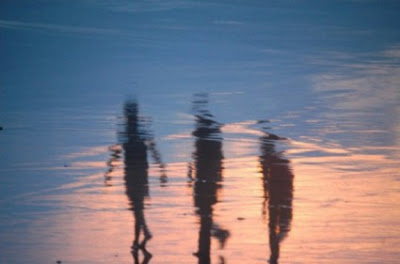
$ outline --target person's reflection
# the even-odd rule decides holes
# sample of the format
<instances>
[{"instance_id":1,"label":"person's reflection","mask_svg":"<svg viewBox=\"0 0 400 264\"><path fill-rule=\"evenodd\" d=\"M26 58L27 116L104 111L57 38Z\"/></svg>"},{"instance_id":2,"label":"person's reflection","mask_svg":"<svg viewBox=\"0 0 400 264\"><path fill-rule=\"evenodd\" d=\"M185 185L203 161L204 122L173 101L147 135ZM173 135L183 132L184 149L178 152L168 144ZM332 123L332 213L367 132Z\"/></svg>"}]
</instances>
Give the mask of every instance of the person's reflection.
<instances>
[{"instance_id":1,"label":"person's reflection","mask_svg":"<svg viewBox=\"0 0 400 264\"><path fill-rule=\"evenodd\" d=\"M146 243L152 236L146 224L144 213L144 202L149 193L148 186L148 165L146 139L147 137L138 114L138 104L133 101L129 101L124 105L125 127L123 134L123 144L125 168L125 177L126 193L131 203L134 214L135 221L134 234L134 239L132 247L132 253L136 264L139 263L139 250L143 253L144 258L142 263L147 263L150 261L151 255L146 249ZM140 236L143 232L143 238L140 242Z\"/></svg>"},{"instance_id":2,"label":"person's reflection","mask_svg":"<svg viewBox=\"0 0 400 264\"><path fill-rule=\"evenodd\" d=\"M107 162L108 169L104 176L104 180L105 186L112 186L111 182L112 178L112 175L117 168L118 170L118 165L117 165L121 158L121 151L122 153L121 146L118 144L116 144L109 147L109 151L111 152L109 160Z\"/></svg>"},{"instance_id":3,"label":"person's reflection","mask_svg":"<svg viewBox=\"0 0 400 264\"><path fill-rule=\"evenodd\" d=\"M213 117L206 108L207 100L207 96L203 94L196 96L193 105L196 121L196 126L193 134L196 138L195 143L195 149L193 156L195 162L194 167L195 172L194 179L194 203L197 209L196 213L200 219L200 228L198 244L198 250L194 255L198 257L198 263L206 264L210 262L210 256L211 236L215 237L219 240L221 248L223 248L226 240L229 236L229 232L221 228L213 222L213 206L217 201L217 194L218 190L221 185L223 165L222 141L220 128L220 124L212 119Z\"/></svg>"},{"instance_id":4,"label":"person's reflection","mask_svg":"<svg viewBox=\"0 0 400 264\"><path fill-rule=\"evenodd\" d=\"M266 133L261 139L261 152L260 161L262 169L264 193L264 207L263 214L266 214L266 205L268 201L269 225L270 256L269 263L278 263L280 247L280 243L286 236L290 230L290 226L292 218L293 179L293 174L289 165L289 161L281 156L283 155L275 150L275 142L283 139L275 135Z\"/></svg>"}]
</instances>

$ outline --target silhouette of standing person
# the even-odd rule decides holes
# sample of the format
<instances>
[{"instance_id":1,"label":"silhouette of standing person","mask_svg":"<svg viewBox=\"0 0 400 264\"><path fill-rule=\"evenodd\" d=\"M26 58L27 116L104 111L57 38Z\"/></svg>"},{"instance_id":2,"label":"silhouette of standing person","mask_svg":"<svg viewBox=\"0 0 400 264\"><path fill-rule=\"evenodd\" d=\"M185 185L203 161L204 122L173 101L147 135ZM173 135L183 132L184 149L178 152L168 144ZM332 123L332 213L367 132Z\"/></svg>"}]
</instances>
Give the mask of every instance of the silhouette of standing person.
<instances>
[{"instance_id":1,"label":"silhouette of standing person","mask_svg":"<svg viewBox=\"0 0 400 264\"><path fill-rule=\"evenodd\" d=\"M139 250L141 250L144 256L143 263L147 263L150 261L151 255L145 248L147 242L152 236L146 224L144 213L144 204L145 198L149 196L148 181L148 162L147 157L146 134L142 127L142 125L138 115L138 104L133 101L125 102L124 110L125 124L125 129L123 133L123 143L125 170L124 180L125 178L126 193L130 201L134 215L135 220L134 235L134 239L132 247L132 254L136 263L139 263ZM144 237L140 243L140 234L143 233Z\"/></svg>"},{"instance_id":2,"label":"silhouette of standing person","mask_svg":"<svg viewBox=\"0 0 400 264\"><path fill-rule=\"evenodd\" d=\"M265 208L268 201L269 224L270 257L269 262L273 264L278 263L280 247L280 244L287 235L290 230L290 226L292 219L293 178L294 178L293 174L289 165L289 161L281 156L283 155L275 150L275 142L284 139L272 134L266 133L261 139L261 152L260 161L262 169L264 194L264 207L263 214L267 213L266 212Z\"/></svg>"},{"instance_id":3,"label":"silhouette of standing person","mask_svg":"<svg viewBox=\"0 0 400 264\"><path fill-rule=\"evenodd\" d=\"M222 137L219 123L213 120L213 117L205 107L208 102L206 94L198 94L193 104L193 109L195 113L196 125L193 134L196 138L195 143L195 149L193 156L195 163L194 167L195 171L194 184L194 204L197 209L196 213L200 218L200 228L198 244L198 250L194 255L198 257L198 263L205 264L210 263L210 256L211 236L215 236L220 241L221 249L230 233L227 230L223 230L213 223L213 206L217 201L217 192L222 180L222 172L223 168L222 163L223 159L222 146Z\"/></svg>"}]
</instances>

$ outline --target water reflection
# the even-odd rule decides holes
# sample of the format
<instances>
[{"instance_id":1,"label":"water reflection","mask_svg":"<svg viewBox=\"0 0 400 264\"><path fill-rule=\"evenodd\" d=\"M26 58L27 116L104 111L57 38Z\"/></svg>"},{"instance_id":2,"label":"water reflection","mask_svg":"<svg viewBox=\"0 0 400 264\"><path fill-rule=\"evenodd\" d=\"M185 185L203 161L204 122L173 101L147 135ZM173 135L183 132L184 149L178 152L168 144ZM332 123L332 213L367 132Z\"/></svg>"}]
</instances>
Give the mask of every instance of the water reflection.
<instances>
[{"instance_id":1,"label":"water reflection","mask_svg":"<svg viewBox=\"0 0 400 264\"><path fill-rule=\"evenodd\" d=\"M210 262L210 256L211 236L217 238L220 244L220 248L224 247L226 241L229 236L229 231L222 228L213 221L213 206L218 200L218 190L221 186L223 167L222 136L221 135L220 124L214 120L214 118L207 109L208 99L207 94L197 94L193 103L193 108L196 119L196 126L193 134L196 138L195 143L195 149L193 156L195 162L194 167L195 171L194 182L194 203L196 207L196 213L200 219L200 227L198 245L198 250L194 255L198 257L198 263L206 264ZM220 259L223 264L224 260L221 255Z\"/></svg>"},{"instance_id":2,"label":"water reflection","mask_svg":"<svg viewBox=\"0 0 400 264\"><path fill-rule=\"evenodd\" d=\"M270 263L278 263L280 248L280 244L289 232L292 219L293 178L294 176L289 165L289 161L282 157L282 153L276 151L275 146L275 142L284 139L273 134L265 133L265 135L260 138L261 144L261 152L260 161L262 170L264 194L263 213L266 216L266 208L268 202L269 225Z\"/></svg>"},{"instance_id":3,"label":"water reflection","mask_svg":"<svg viewBox=\"0 0 400 264\"><path fill-rule=\"evenodd\" d=\"M132 247L132 253L135 263L139 263L139 251L141 251L143 255L143 263L148 263L152 256L146 249L146 243L152 236L150 231L146 223L144 212L144 204L145 198L149 196L148 181L148 165L147 154L148 148L146 144L147 135L138 114L138 104L134 101L129 101L124 105L125 125L125 130L123 133L123 142L125 169L125 177L126 193L131 203L134 214L135 221L134 232L134 239ZM140 242L140 236L143 232L143 238Z\"/></svg>"},{"instance_id":4,"label":"water reflection","mask_svg":"<svg viewBox=\"0 0 400 264\"><path fill-rule=\"evenodd\" d=\"M115 171L118 167L117 165L121 158L121 151L122 153L121 146L118 144L116 144L109 147L109 151L111 152L109 160L107 162L108 169L105 174L104 177L105 177L104 182L105 186L111 186L112 184L111 185L112 176Z\"/></svg>"}]
</instances>

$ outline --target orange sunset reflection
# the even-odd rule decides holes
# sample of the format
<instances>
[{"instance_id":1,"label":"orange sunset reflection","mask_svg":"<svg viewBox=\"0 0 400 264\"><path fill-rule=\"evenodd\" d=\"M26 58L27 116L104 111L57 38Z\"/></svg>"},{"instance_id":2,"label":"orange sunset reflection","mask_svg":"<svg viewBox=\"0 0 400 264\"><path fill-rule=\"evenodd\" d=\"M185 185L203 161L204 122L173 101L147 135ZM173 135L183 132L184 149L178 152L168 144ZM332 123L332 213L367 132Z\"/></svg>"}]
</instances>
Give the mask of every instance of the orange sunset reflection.
<instances>
[{"instance_id":1,"label":"orange sunset reflection","mask_svg":"<svg viewBox=\"0 0 400 264\"><path fill-rule=\"evenodd\" d=\"M124 121L118 134L118 140L112 146L88 149L68 156L71 160L67 168L71 171L95 169L101 172L80 177L78 181L60 186L61 195L43 194L34 198L32 202L60 203L69 214L55 214L36 222L33 233L48 230L54 231L49 239L54 245L48 253L55 258L62 253L68 262L78 263L83 259L91 259L95 263L107 262L140 263L289 263L301 256L302 261L313 263L330 263L324 256L334 252L338 260L351 263L354 252L361 258L373 258L378 255L389 256L395 254L396 235L398 231L384 226L394 226L400 214L395 208L399 197L400 182L393 180L397 175L399 147L395 146L344 146L339 143L327 142L308 136L296 140L287 139L257 127L260 122L248 121L222 125L208 109L208 96L198 94L193 102L194 128L185 138L191 140L191 150L188 142L179 142L172 148L184 158L177 162L165 162L145 118L141 117L137 101L127 102L124 107ZM183 136L170 136L165 140L180 140ZM56 233L61 226L67 233ZM238 135L247 135L243 141ZM108 159L99 159L107 153ZM91 157L82 162L81 157Z\"/></svg>"}]
</instances>

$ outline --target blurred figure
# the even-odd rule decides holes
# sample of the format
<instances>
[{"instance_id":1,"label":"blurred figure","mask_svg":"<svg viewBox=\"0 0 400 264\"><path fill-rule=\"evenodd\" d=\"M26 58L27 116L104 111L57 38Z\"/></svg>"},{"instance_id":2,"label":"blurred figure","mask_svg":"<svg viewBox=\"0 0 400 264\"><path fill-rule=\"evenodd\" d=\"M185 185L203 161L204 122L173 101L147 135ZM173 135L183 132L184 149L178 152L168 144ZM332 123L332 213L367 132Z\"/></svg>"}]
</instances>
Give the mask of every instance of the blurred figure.
<instances>
[{"instance_id":1,"label":"blurred figure","mask_svg":"<svg viewBox=\"0 0 400 264\"><path fill-rule=\"evenodd\" d=\"M260 161L262 169L263 178L264 198L263 214L266 215L266 205L268 201L269 227L270 255L269 262L273 264L278 263L280 247L280 244L287 235L290 230L290 226L292 218L293 179L294 178L288 160L283 158L281 153L277 152L275 149L275 142L284 139L272 134L267 133L260 139L261 143L261 152Z\"/></svg>"},{"instance_id":2,"label":"blurred figure","mask_svg":"<svg viewBox=\"0 0 400 264\"><path fill-rule=\"evenodd\" d=\"M132 253L135 263L139 263L139 258L138 254L140 250L142 251L144 258L142 263L148 263L152 255L146 250L146 243L152 236L145 221L144 210L144 204L145 198L149 196L148 181L148 171L147 148L146 141L147 137L138 114L138 104L134 101L128 101L124 107L125 129L121 136L122 136L124 154L125 170L125 177L126 193L131 203L132 209L134 213L135 222L134 233L134 239L132 247ZM143 238L140 242L140 236L143 232Z\"/></svg>"},{"instance_id":3,"label":"blurred figure","mask_svg":"<svg viewBox=\"0 0 400 264\"><path fill-rule=\"evenodd\" d=\"M226 240L229 236L229 231L223 229L213 222L213 206L217 201L218 190L221 186L223 165L222 164L223 158L222 147L221 124L213 120L213 117L206 108L208 101L207 95L203 94L197 94L193 103L193 109L196 120L196 126L193 134L196 138L195 145L195 150L193 154L195 166L189 165L188 176L194 180L194 203L197 209L196 213L200 218L200 230L199 235L198 250L194 255L198 257L198 263L205 264L210 263L210 256L211 236L216 237L220 243L220 247L223 248ZM192 171L194 168L194 178Z\"/></svg>"}]
</instances>

